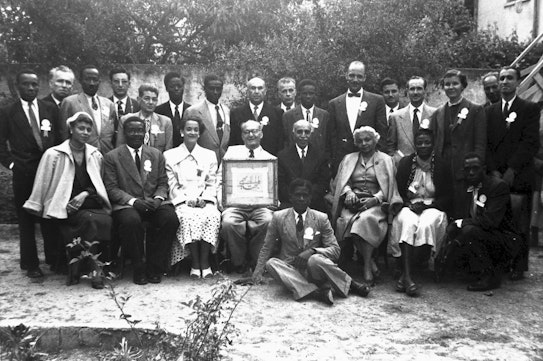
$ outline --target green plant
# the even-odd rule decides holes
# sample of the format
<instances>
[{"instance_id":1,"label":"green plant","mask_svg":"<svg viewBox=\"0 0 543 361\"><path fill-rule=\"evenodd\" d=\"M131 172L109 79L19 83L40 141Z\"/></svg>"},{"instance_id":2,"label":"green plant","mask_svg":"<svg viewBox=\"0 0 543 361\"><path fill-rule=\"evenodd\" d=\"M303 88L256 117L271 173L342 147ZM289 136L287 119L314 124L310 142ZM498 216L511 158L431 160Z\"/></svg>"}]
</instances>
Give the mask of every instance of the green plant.
<instances>
[{"instance_id":1,"label":"green plant","mask_svg":"<svg viewBox=\"0 0 543 361\"><path fill-rule=\"evenodd\" d=\"M41 360L48 354L36 352L36 345L41 336L32 335L30 327L21 324L17 326L13 327L8 327L8 332L0 329L0 361L4 360L31 361L36 361Z\"/></svg>"},{"instance_id":2,"label":"green plant","mask_svg":"<svg viewBox=\"0 0 543 361\"><path fill-rule=\"evenodd\" d=\"M139 360L143 356L143 352L140 350L136 350L129 346L127 340L123 337L120 343L120 348L115 348L111 355L106 359L109 361L132 361Z\"/></svg>"}]
</instances>

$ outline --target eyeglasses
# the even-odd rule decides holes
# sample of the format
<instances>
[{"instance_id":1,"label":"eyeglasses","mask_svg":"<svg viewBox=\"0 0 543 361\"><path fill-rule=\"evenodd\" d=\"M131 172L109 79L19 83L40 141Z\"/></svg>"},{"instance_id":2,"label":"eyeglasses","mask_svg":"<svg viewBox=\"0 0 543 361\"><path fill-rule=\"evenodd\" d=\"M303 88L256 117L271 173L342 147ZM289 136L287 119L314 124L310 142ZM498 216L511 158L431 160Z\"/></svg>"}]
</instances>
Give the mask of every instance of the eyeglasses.
<instances>
[{"instance_id":1,"label":"eyeglasses","mask_svg":"<svg viewBox=\"0 0 543 361\"><path fill-rule=\"evenodd\" d=\"M244 130L241 132L245 135L255 135L259 134L260 130L256 129L257 130Z\"/></svg>"}]
</instances>

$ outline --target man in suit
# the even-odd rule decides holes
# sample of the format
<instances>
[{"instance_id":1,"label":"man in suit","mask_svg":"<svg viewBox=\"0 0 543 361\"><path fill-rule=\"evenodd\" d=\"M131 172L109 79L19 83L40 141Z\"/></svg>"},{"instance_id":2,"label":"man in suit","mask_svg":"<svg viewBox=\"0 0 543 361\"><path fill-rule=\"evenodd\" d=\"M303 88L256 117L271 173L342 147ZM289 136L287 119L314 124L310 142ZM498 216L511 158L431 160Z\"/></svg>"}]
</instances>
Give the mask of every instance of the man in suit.
<instances>
[{"instance_id":1,"label":"man in suit","mask_svg":"<svg viewBox=\"0 0 543 361\"><path fill-rule=\"evenodd\" d=\"M308 207L311 201L311 183L304 179L294 179L289 186L289 191L292 207L274 213L252 277L254 283L261 283L262 275L265 269L278 281L291 291L295 300L299 300L309 295L314 295L328 305L332 305L334 301L332 290L344 298L351 292L366 298L370 291L368 286L354 281L350 276L338 267L337 262L340 252L340 248L334 235L333 230L326 214L314 210ZM279 255L275 258L272 253L279 248Z\"/></svg>"},{"instance_id":2,"label":"man in suit","mask_svg":"<svg viewBox=\"0 0 543 361\"><path fill-rule=\"evenodd\" d=\"M294 78L288 77L284 77L279 79L277 83L278 95L281 102L278 107L284 113L290 110L295 107L296 89L296 82Z\"/></svg>"},{"instance_id":3,"label":"man in suit","mask_svg":"<svg viewBox=\"0 0 543 361\"><path fill-rule=\"evenodd\" d=\"M491 105L495 103L500 102L501 96L499 85L499 72L489 72L481 77L482 82L484 90L487 100L484 105L485 107Z\"/></svg>"},{"instance_id":4,"label":"man in suit","mask_svg":"<svg viewBox=\"0 0 543 361\"><path fill-rule=\"evenodd\" d=\"M390 118L391 114L397 111L401 108L399 99L400 95L399 88L399 84L397 80L387 77L381 81L381 90L386 107L386 114L387 124L390 125Z\"/></svg>"},{"instance_id":5,"label":"man in suit","mask_svg":"<svg viewBox=\"0 0 543 361\"><path fill-rule=\"evenodd\" d=\"M35 217L25 211L22 207L31 194L38 165L45 150L60 143L61 137L61 129L58 118L58 108L50 103L35 99L39 90L39 82L37 73L31 70L21 70L16 77L16 86L19 93L20 99L0 110L0 162L8 169L12 170L14 200L18 219L20 248L20 268L27 271L26 275L31 278L41 278L43 274L39 266L34 228ZM56 241L58 236L53 222L41 218L41 228L44 241L45 262L55 267L59 254Z\"/></svg>"},{"instance_id":6,"label":"man in suit","mask_svg":"<svg viewBox=\"0 0 543 361\"><path fill-rule=\"evenodd\" d=\"M346 73L346 79L348 87L348 92L330 100L328 110L330 115L330 119L328 135L330 139L332 158L331 156L332 174L335 175L340 162L346 154L357 151L357 149L354 144L353 135L354 130L364 126L372 126L381 136L378 147L382 151L386 151L386 146L387 126L385 104L382 96L364 90L362 86L366 78L365 71L365 65L359 61L354 61L349 66Z\"/></svg>"},{"instance_id":7,"label":"man in suit","mask_svg":"<svg viewBox=\"0 0 543 361\"><path fill-rule=\"evenodd\" d=\"M204 77L204 90L206 99L199 103L189 107L183 116L187 119L201 119L205 127L198 140L198 144L203 147L212 150L216 153L217 161L219 166L228 146L230 135L230 113L229 109L226 105L219 102L223 88L223 80L215 75L211 74Z\"/></svg>"},{"instance_id":8,"label":"man in suit","mask_svg":"<svg viewBox=\"0 0 543 361\"><path fill-rule=\"evenodd\" d=\"M307 120L302 119L294 123L292 130L294 136L295 142L278 153L278 183L279 199L281 203L281 208L290 208L288 187L291 181L297 178L301 178L309 180L312 184L311 195L312 200L310 204L311 208L324 212L328 212L324 199L329 186L330 178L330 172L327 159L322 149L310 144L310 140L313 129L312 125Z\"/></svg>"},{"instance_id":9,"label":"man in suit","mask_svg":"<svg viewBox=\"0 0 543 361\"><path fill-rule=\"evenodd\" d=\"M222 214L221 238L225 240L230 254L231 262L237 273L244 273L250 267L254 267L263 242L268 224L271 219L273 211L267 208L246 206L248 207L229 207L225 209ZM250 119L245 121L241 124L241 128L244 145L230 146L222 160L275 160L276 157L264 150L260 143L262 136L262 124L254 120ZM222 164L218 170L219 185L222 185ZM219 199L220 207L222 207L222 194L217 197Z\"/></svg>"},{"instance_id":10,"label":"man in suit","mask_svg":"<svg viewBox=\"0 0 543 361\"><path fill-rule=\"evenodd\" d=\"M396 166L401 158L415 152L414 139L414 135L422 123L427 123L426 126L429 126L429 119L436 109L427 105L424 101L426 94L426 88L427 82L423 77L417 76L413 76L408 81L406 85L410 102L408 106L397 111L392 114L391 113L387 144L388 143L389 156L393 156Z\"/></svg>"},{"instance_id":11,"label":"man in suit","mask_svg":"<svg viewBox=\"0 0 543 361\"><path fill-rule=\"evenodd\" d=\"M459 245L460 264L466 264L471 274L478 274L478 280L466 288L470 291L486 291L500 286L502 270L507 267L518 252L521 246L511 221L510 197L509 188L504 180L486 174L486 169L480 156L476 153L467 153L464 158L465 188L466 208L461 218L449 224L447 231L447 236Z\"/></svg>"},{"instance_id":12,"label":"man in suit","mask_svg":"<svg viewBox=\"0 0 543 361\"><path fill-rule=\"evenodd\" d=\"M144 144L157 149L162 152L172 148L173 131L172 126L171 119L163 115L155 113L155 109L158 101L158 90L155 86L148 84L142 84L138 90L138 99L140 110L138 113L132 113L125 115L120 119L119 126L119 130L116 147L126 143L126 139L123 130L125 120L131 117L136 116L144 121L146 125L144 139Z\"/></svg>"},{"instance_id":13,"label":"man in suit","mask_svg":"<svg viewBox=\"0 0 543 361\"><path fill-rule=\"evenodd\" d=\"M50 94L42 99L42 100L53 104L60 108L62 100L71 94L75 76L72 70L66 66L60 64L60 66L53 68L49 71L49 85L51 90Z\"/></svg>"},{"instance_id":14,"label":"man in suit","mask_svg":"<svg viewBox=\"0 0 543 361\"><path fill-rule=\"evenodd\" d=\"M175 236L179 223L174 208L170 202L164 202L168 197L168 183L163 154L156 149L143 144L145 133L145 122L136 116L131 116L125 120L123 129L126 145L118 147L104 156L104 183L113 208L113 219L118 228L118 232L123 250L130 256L134 265L133 282L141 286L148 282L155 283L161 283L161 276L166 270L167 257L170 245ZM143 221L149 222L154 231L147 233L147 248L143 247L145 232ZM143 260L144 250L147 249L146 264Z\"/></svg>"},{"instance_id":15,"label":"man in suit","mask_svg":"<svg viewBox=\"0 0 543 361\"><path fill-rule=\"evenodd\" d=\"M164 78L164 84L169 96L169 101L168 101L157 106L155 112L170 118L172 122L173 132L173 147L176 147L182 143L180 123L184 113L184 112L192 105L183 101L183 97L185 82L184 78L178 72L168 72Z\"/></svg>"},{"instance_id":16,"label":"man in suit","mask_svg":"<svg viewBox=\"0 0 543 361\"><path fill-rule=\"evenodd\" d=\"M315 148L319 149L327 154L330 152L330 147L327 141L329 140L327 133L329 118L329 113L325 110L315 106L317 95L317 86L316 82L310 79L304 79L299 84L299 89L301 104L283 114L282 119L285 143L285 147L293 143L293 135L292 131L294 123L302 119L308 121L312 127L310 142Z\"/></svg>"},{"instance_id":17,"label":"man in suit","mask_svg":"<svg viewBox=\"0 0 543 361\"><path fill-rule=\"evenodd\" d=\"M80 111L90 114L93 119L94 125L88 143L96 147L104 154L113 149L114 122L116 117L115 108L112 102L108 99L97 94L100 83L100 74L98 68L93 65L85 65L80 72L80 81L83 91L82 93L72 95L65 98L62 103L60 111L60 119L64 126L67 119L74 114ZM67 129L64 129L65 137L67 137Z\"/></svg>"},{"instance_id":18,"label":"man in suit","mask_svg":"<svg viewBox=\"0 0 543 361\"><path fill-rule=\"evenodd\" d=\"M487 125L487 165L489 173L504 180L510 188L512 194L518 196L526 196L529 200L533 190L535 179L534 157L539 149L539 128L540 110L537 104L525 100L517 96L516 92L520 82L520 73L517 68L505 67L500 70L499 77L499 82L502 100L486 108ZM521 218L521 209L514 203L513 208L513 215L517 221L523 237L523 245L521 253L513 266L513 273L509 276L514 280L522 279L528 265L528 241L529 219L530 210Z\"/></svg>"},{"instance_id":19,"label":"man in suit","mask_svg":"<svg viewBox=\"0 0 543 361\"><path fill-rule=\"evenodd\" d=\"M118 122L123 115L131 113L137 113L140 109L138 102L128 96L128 90L130 87L131 75L127 70L121 67L114 67L109 73L109 77L111 85L114 94L109 98L114 104L116 111L116 115L114 125L115 133L113 141L115 145L118 132Z\"/></svg>"},{"instance_id":20,"label":"man in suit","mask_svg":"<svg viewBox=\"0 0 543 361\"><path fill-rule=\"evenodd\" d=\"M266 94L267 88L264 80L258 77L250 79L247 83L247 90L248 102L236 108L231 111L231 130L230 145L238 145L243 144L241 128L241 124L249 119L256 120L262 125L262 129L263 135L261 141L262 148L273 155L277 155L280 150L283 149L283 139L282 116L281 110L264 101Z\"/></svg>"}]
</instances>

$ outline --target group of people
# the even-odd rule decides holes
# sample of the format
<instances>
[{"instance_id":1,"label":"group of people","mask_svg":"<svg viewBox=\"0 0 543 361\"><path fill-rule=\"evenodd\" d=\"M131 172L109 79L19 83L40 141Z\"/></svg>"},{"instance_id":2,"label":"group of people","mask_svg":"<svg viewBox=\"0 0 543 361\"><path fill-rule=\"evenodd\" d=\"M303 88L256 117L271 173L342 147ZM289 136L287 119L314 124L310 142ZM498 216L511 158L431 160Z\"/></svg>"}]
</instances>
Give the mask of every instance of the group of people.
<instances>
[{"instance_id":1,"label":"group of people","mask_svg":"<svg viewBox=\"0 0 543 361\"><path fill-rule=\"evenodd\" d=\"M121 254L132 260L135 284L160 283L161 277L182 260L190 256L192 279L213 277L209 256L221 247L236 273L246 274L252 269L251 280L259 283L265 270L285 285L298 300L311 294L332 305L334 293L344 297L350 292L366 297L379 271L373 257L386 238L389 252L398 259L402 270L395 289L415 297L420 291L410 272L416 262L437 262L443 249L457 245L458 262L479 277L467 289L476 291L499 287L502 272L511 270L511 279L521 279L527 267L527 239L511 217L510 194L530 194L534 179L533 158L539 148L539 107L516 96L521 74L515 68L504 68L483 78L485 91L490 80L498 84L499 96L483 107L461 96L468 83L465 74L450 69L440 83L450 101L436 109L425 104L426 80L418 75L407 80L406 89L410 104L399 106L399 82L386 77L382 83L382 96L362 89L366 75L364 63L355 60L346 69L347 92L329 101L327 111L316 106L319 88L314 80L285 77L278 81L279 106L266 102L267 83L258 76L247 81L247 101L231 110L221 102L223 79L210 73L203 80L204 99L193 105L183 102L184 78L177 72L166 73L163 81L170 100L158 106L159 90L152 84L141 84L137 99L129 98L130 72L116 67L109 74L113 96L108 99L97 95L101 72L92 64L81 68L79 78L83 92L71 95L75 74L63 65L49 71L50 95L38 101L39 77L33 70L21 70L15 78L20 100L0 110L0 162L13 171L13 186L20 231L21 267L30 278L44 277L38 262L33 223L38 215L44 240L45 261L58 271L67 264L65 246L73 250L74 242L93 253L118 240ZM270 161L277 166L278 203L265 206L224 203L223 164L229 160ZM363 263L363 282L355 282L337 263L353 258L355 249ZM92 287L103 288L102 276L93 272Z\"/></svg>"}]
</instances>

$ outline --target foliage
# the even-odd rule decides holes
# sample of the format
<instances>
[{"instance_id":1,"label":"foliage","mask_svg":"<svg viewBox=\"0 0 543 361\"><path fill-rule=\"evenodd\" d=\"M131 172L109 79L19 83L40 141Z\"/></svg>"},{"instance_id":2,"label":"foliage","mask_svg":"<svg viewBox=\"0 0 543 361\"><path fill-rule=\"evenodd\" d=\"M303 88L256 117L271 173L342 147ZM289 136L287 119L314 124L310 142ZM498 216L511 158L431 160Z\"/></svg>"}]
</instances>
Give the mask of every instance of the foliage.
<instances>
[{"instance_id":1,"label":"foliage","mask_svg":"<svg viewBox=\"0 0 543 361\"><path fill-rule=\"evenodd\" d=\"M120 343L120 348L115 348L111 355L106 359L109 361L132 361L140 359L143 355L143 351L134 349L130 345L129 347L127 340L123 337Z\"/></svg>"},{"instance_id":2,"label":"foliage","mask_svg":"<svg viewBox=\"0 0 543 361\"><path fill-rule=\"evenodd\" d=\"M6 360L13 361L11 360L24 361L35 361L42 360L46 354L36 352L36 345L40 337L41 336L36 336L31 333L30 327L26 326L22 323L14 327L8 327L9 332L1 331L0 338L0 360Z\"/></svg>"}]
</instances>

